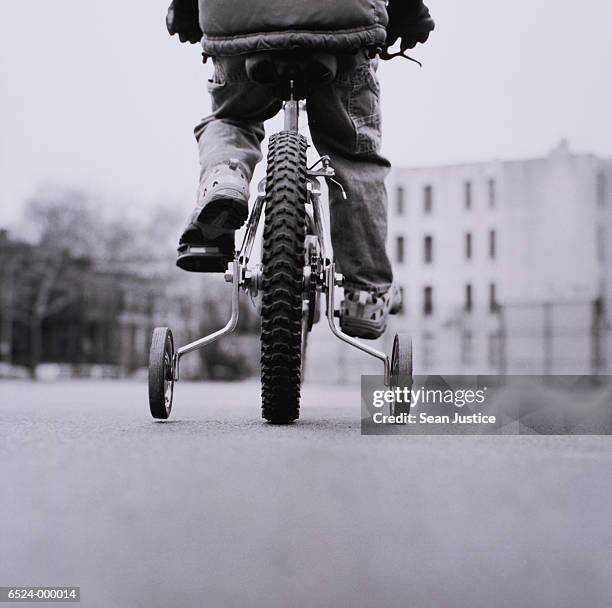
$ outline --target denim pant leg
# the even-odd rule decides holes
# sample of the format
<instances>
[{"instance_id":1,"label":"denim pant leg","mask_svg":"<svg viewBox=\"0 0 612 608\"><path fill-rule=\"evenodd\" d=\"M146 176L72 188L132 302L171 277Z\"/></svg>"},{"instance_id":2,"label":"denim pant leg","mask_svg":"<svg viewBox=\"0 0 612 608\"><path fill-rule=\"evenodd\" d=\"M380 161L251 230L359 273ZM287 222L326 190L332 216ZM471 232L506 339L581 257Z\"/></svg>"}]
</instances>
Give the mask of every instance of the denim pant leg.
<instances>
[{"instance_id":1,"label":"denim pant leg","mask_svg":"<svg viewBox=\"0 0 612 608\"><path fill-rule=\"evenodd\" d=\"M202 120L196 127L194 131L199 147L201 170L201 180L210 168L234 158L238 159L250 178L256 165L261 159L260 145L265 135L263 122L277 114L281 107L281 102L273 96L269 88L249 81L244 68L244 57L222 57L214 59L214 75L208 82L208 89L212 99L212 114Z\"/></svg>"},{"instance_id":2,"label":"denim pant leg","mask_svg":"<svg viewBox=\"0 0 612 608\"><path fill-rule=\"evenodd\" d=\"M317 88L309 98L307 104L310 130L315 146L320 154L330 156L337 178L344 186L349 200L344 200L338 187L329 181L329 187L332 243L339 270L345 275L345 286L377 293L386 291L394 279L385 246L387 231L387 196L384 182L390 167L389 161L380 154L381 134L381 115L379 99L379 85L375 72L376 64L363 53L339 56L339 73L334 83Z\"/></svg>"}]
</instances>

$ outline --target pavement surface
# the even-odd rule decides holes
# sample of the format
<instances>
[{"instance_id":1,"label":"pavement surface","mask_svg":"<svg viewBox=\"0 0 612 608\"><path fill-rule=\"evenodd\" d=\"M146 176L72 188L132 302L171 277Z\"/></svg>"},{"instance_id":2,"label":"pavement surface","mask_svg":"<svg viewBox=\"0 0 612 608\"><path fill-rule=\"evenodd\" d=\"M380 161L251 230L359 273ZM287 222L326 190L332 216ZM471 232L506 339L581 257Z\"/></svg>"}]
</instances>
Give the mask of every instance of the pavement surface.
<instances>
[{"instance_id":1,"label":"pavement surface","mask_svg":"<svg viewBox=\"0 0 612 608\"><path fill-rule=\"evenodd\" d=\"M80 585L83 607L368 607L609 608L612 604L612 437L470 437L360 436L358 387L305 386L301 421L291 427L272 427L260 421L258 384L178 384L172 421L158 424L149 418L145 385L135 382L0 383L0 585Z\"/></svg>"}]
</instances>

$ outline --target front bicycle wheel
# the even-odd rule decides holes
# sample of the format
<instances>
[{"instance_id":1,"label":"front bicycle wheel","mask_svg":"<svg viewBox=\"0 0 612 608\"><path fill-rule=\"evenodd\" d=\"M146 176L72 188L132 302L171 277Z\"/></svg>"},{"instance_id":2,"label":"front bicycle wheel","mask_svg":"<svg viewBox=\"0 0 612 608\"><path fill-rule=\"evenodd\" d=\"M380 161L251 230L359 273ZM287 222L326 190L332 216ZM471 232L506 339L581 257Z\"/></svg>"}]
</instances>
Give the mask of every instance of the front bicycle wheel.
<instances>
[{"instance_id":1,"label":"front bicycle wheel","mask_svg":"<svg viewBox=\"0 0 612 608\"><path fill-rule=\"evenodd\" d=\"M263 252L261 358L262 404L262 417L273 424L288 424L299 418L301 375L302 307L305 228L305 207L307 195L306 139L297 132L283 131L272 136L269 143L265 209L265 224L263 238Z\"/></svg>"}]
</instances>

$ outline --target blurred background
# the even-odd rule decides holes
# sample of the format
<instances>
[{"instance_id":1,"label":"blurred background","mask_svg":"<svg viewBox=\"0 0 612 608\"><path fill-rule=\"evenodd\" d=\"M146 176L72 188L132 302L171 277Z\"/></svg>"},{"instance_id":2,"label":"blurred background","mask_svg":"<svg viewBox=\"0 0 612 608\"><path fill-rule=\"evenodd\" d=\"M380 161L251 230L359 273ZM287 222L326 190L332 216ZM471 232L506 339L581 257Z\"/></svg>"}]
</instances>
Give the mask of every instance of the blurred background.
<instances>
[{"instance_id":1,"label":"blurred background","mask_svg":"<svg viewBox=\"0 0 612 608\"><path fill-rule=\"evenodd\" d=\"M612 236L612 82L608 76L611 54L609 35L612 7L601 0L578 6L570 1L541 0L526 7L501 2L432 0L429 4L438 26L429 43L412 54L424 63L423 70L402 59L380 65L384 122L384 150L395 166L389 181L389 249L404 296L404 310L390 328L413 333L417 373L612 373L611 315L612 266L608 249ZM180 344L223 326L228 315L228 290L221 277L187 275L174 267L175 246L183 222L195 200L199 163L192 128L210 108L205 85L213 67L202 64L198 47L181 45L165 31L166 0L90 3L68 0L52 3L14 3L0 25L0 376L25 378L122 377L143 376L152 327L169 324ZM254 307L244 298L240 331L185 361L186 378L239 379L258 374L258 322ZM376 364L341 344L320 324L309 342L308 379L318 382L358 382L359 374L377 370ZM267 129L281 128L276 118Z\"/></svg>"}]
</instances>

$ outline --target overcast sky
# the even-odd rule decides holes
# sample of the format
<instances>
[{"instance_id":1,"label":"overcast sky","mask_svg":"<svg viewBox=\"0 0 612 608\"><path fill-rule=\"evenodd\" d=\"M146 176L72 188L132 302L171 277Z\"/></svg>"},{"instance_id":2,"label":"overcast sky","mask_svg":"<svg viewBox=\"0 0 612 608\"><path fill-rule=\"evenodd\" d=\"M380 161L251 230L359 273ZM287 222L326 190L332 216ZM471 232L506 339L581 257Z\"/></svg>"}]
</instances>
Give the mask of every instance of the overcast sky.
<instances>
[{"instance_id":1,"label":"overcast sky","mask_svg":"<svg viewBox=\"0 0 612 608\"><path fill-rule=\"evenodd\" d=\"M201 66L198 47L182 45L166 34L164 22L167 0L56 0L5 3L0 28L0 225L13 223L20 214L22 202L38 188L47 184L84 188L118 204L145 210L155 203L167 201L187 210L193 202L197 178L197 152L192 136L192 125L210 110L205 85L211 66ZM496 0L431 0L430 7L438 26L429 44L413 53L425 63L422 70L401 59L381 65L384 121L384 149L397 167L543 155L565 136L574 150L612 156L612 3L605 1L536 0L532 2L503 2Z\"/></svg>"}]
</instances>

